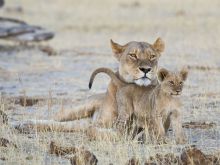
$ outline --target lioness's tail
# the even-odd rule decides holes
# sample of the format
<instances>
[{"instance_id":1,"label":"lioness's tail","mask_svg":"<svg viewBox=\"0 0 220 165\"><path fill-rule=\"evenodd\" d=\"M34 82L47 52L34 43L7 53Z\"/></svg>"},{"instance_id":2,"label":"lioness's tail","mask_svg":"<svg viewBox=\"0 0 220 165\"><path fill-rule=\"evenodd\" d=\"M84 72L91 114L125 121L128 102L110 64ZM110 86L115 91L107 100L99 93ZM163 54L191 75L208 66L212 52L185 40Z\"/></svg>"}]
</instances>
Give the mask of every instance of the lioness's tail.
<instances>
[{"instance_id":1,"label":"lioness's tail","mask_svg":"<svg viewBox=\"0 0 220 165\"><path fill-rule=\"evenodd\" d=\"M99 73L105 73L110 76L114 84L118 87L124 86L125 84L124 82L120 80L112 70L108 68L99 68L95 70L90 77L89 85L89 89L91 89L95 76Z\"/></svg>"}]
</instances>

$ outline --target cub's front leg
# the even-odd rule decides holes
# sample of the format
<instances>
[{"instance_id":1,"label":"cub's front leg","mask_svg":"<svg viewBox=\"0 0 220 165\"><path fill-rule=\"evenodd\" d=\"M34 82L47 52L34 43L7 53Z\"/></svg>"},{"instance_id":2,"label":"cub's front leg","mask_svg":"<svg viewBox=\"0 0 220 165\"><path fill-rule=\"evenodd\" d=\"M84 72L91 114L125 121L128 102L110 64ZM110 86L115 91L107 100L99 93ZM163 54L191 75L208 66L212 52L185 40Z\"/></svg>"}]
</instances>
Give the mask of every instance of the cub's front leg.
<instances>
[{"instance_id":1,"label":"cub's front leg","mask_svg":"<svg viewBox=\"0 0 220 165\"><path fill-rule=\"evenodd\" d=\"M170 118L171 113L169 113L169 114L164 116L165 120L164 118L164 125L165 133L167 133L170 126L170 121L171 123Z\"/></svg>"},{"instance_id":2,"label":"cub's front leg","mask_svg":"<svg viewBox=\"0 0 220 165\"><path fill-rule=\"evenodd\" d=\"M156 100L155 96L152 96L151 101L149 105L150 105L150 108L149 109L151 110L150 115L150 120L151 122L150 127L151 127L150 129L156 138L157 139L159 140L165 137L165 131L163 123L163 116L162 116L160 108Z\"/></svg>"},{"instance_id":3,"label":"cub's front leg","mask_svg":"<svg viewBox=\"0 0 220 165\"><path fill-rule=\"evenodd\" d=\"M182 144L186 143L187 139L182 127L181 119L180 114L178 110L173 110L175 111L172 111L170 115L170 119L173 130L176 137L176 141L178 144Z\"/></svg>"}]
</instances>

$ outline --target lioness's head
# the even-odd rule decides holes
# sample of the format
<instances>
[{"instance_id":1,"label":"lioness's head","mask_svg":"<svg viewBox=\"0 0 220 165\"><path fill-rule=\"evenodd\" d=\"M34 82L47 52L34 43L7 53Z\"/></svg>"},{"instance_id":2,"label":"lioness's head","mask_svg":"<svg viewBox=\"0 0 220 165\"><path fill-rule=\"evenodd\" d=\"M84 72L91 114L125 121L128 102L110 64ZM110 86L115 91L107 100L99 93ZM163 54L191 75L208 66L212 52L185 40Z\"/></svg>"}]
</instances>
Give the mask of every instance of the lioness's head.
<instances>
[{"instance_id":1,"label":"lioness's head","mask_svg":"<svg viewBox=\"0 0 220 165\"><path fill-rule=\"evenodd\" d=\"M152 82L156 80L156 77L158 60L165 47L164 42L159 38L152 44L150 44L146 42L139 42L133 41L128 43L124 45L120 45L116 43L111 40L111 44L112 50L116 58L119 62L119 72L120 78L121 78L126 82L131 83L135 83L138 85L142 86L142 85L146 86L150 84Z\"/></svg>"},{"instance_id":2,"label":"lioness's head","mask_svg":"<svg viewBox=\"0 0 220 165\"><path fill-rule=\"evenodd\" d=\"M178 73L171 72L163 68L158 71L158 79L160 82L161 86L161 90L162 90L166 93L170 95L180 95L182 91L183 87L183 84L186 79L187 79L188 73L187 69L184 68Z\"/></svg>"}]
</instances>

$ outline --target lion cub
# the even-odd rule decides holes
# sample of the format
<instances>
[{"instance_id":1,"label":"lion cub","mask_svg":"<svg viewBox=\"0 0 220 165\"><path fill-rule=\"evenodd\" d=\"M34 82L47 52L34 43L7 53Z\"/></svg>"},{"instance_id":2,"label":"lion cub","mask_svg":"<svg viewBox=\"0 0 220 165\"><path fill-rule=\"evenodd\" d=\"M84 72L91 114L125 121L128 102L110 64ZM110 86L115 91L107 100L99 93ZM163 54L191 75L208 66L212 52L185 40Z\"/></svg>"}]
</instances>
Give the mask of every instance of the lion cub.
<instances>
[{"instance_id":1,"label":"lion cub","mask_svg":"<svg viewBox=\"0 0 220 165\"><path fill-rule=\"evenodd\" d=\"M136 118L138 127L146 128L158 138L163 137L171 124L175 133L177 143L184 143L186 139L182 128L179 109L180 109L181 105L180 99L177 97L181 94L183 87L183 83L187 78L188 72L186 69L182 69L179 73L172 72L165 69L160 69L158 73L158 77L159 83L156 85L142 86L138 86L134 84L129 84L122 81L117 77L113 71L107 68L99 68L93 72L90 79L89 86L91 87L95 77L98 73L103 72L107 74L112 78L113 82L119 89L116 96L117 100L118 112L118 116L117 123L119 126L119 132L122 132L124 127L121 126L126 124L127 120L128 121L132 114L134 114Z\"/></svg>"}]
</instances>

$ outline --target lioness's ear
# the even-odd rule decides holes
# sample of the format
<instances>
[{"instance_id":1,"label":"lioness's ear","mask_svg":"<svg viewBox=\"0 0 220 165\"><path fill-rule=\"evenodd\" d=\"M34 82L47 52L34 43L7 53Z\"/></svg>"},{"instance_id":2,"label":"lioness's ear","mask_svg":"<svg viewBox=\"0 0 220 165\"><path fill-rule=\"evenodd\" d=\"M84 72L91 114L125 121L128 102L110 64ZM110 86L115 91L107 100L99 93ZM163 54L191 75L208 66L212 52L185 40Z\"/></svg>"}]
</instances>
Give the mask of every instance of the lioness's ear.
<instances>
[{"instance_id":1,"label":"lioness's ear","mask_svg":"<svg viewBox=\"0 0 220 165\"><path fill-rule=\"evenodd\" d=\"M116 57L117 60L119 60L123 51L124 51L124 46L122 46L114 42L113 42L112 38L110 41L111 43L111 47L115 57Z\"/></svg>"},{"instance_id":2,"label":"lioness's ear","mask_svg":"<svg viewBox=\"0 0 220 165\"><path fill-rule=\"evenodd\" d=\"M161 82L166 78L169 73L169 71L163 68L159 70L158 75L158 80Z\"/></svg>"},{"instance_id":3,"label":"lioness's ear","mask_svg":"<svg viewBox=\"0 0 220 165\"><path fill-rule=\"evenodd\" d=\"M184 81L187 79L188 75L188 69L184 67L180 72L180 74L182 78L183 82Z\"/></svg>"},{"instance_id":4,"label":"lioness's ear","mask_svg":"<svg viewBox=\"0 0 220 165\"><path fill-rule=\"evenodd\" d=\"M164 51L165 47L165 43L164 42L161 38L157 38L157 39L152 46L153 46L154 50L160 53Z\"/></svg>"}]
</instances>

